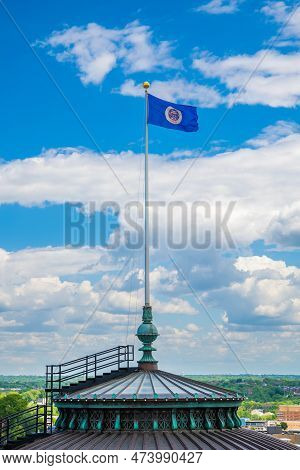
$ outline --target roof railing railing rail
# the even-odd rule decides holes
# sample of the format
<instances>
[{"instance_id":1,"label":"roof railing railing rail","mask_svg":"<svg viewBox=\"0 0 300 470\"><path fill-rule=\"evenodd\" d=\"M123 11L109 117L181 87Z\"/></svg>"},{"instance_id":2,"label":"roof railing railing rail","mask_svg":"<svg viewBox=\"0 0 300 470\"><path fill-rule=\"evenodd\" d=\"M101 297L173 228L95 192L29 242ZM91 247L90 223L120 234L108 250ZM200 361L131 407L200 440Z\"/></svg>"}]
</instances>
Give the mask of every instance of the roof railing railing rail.
<instances>
[{"instance_id":1,"label":"roof railing railing rail","mask_svg":"<svg viewBox=\"0 0 300 470\"><path fill-rule=\"evenodd\" d=\"M85 356L75 360L60 364L46 366L46 394L49 400L46 399L46 404L33 406L0 419L0 448L11 442L16 440L20 437L24 437L29 434L40 433L46 434L52 430L52 401L53 391L60 390L63 384L75 378L81 377L87 379L96 377L98 371L117 365L118 371L124 362L129 367L130 362L134 360L134 345L129 345L125 346L120 346L96 353Z\"/></svg>"},{"instance_id":2,"label":"roof railing railing rail","mask_svg":"<svg viewBox=\"0 0 300 470\"><path fill-rule=\"evenodd\" d=\"M84 360L87 358L91 358L95 356L99 356L107 354L111 352L113 352L119 349L128 350L129 350L134 347L131 345L125 345L127 346L121 345L123 346L119 346L103 351L102 351L75 359L74 360L59 364L55 365L53 365L53 367L61 365L61 366L65 366L73 364Z\"/></svg>"},{"instance_id":3,"label":"roof railing railing rail","mask_svg":"<svg viewBox=\"0 0 300 470\"><path fill-rule=\"evenodd\" d=\"M69 372L71 372L79 369L82 368L86 369L88 367L94 365L95 361L95 359L97 364L107 363L108 359L112 362L119 362L121 359L123 363L123 361L127 360L127 356L125 353L122 357L122 354L116 354L109 356L109 358L101 359L96 360L98 359L95 355L92 361L87 358L86 357L85 362L76 367L65 369L60 368L62 374L66 374ZM118 358L118 361L113 361L111 360Z\"/></svg>"},{"instance_id":4,"label":"roof railing railing rail","mask_svg":"<svg viewBox=\"0 0 300 470\"><path fill-rule=\"evenodd\" d=\"M47 435L48 429L48 405L36 405L22 411L12 414L0 419L0 447L3 447L21 437L27 438L29 435L42 433Z\"/></svg>"},{"instance_id":5,"label":"roof railing railing rail","mask_svg":"<svg viewBox=\"0 0 300 470\"><path fill-rule=\"evenodd\" d=\"M24 414L24 413L28 413L36 409L37 407L38 406L42 407L43 405L34 405L34 406L27 408L24 410L14 413L2 418L0 418L0 422L1 421L5 420L9 418L10 419L17 417Z\"/></svg>"},{"instance_id":6,"label":"roof railing railing rail","mask_svg":"<svg viewBox=\"0 0 300 470\"><path fill-rule=\"evenodd\" d=\"M134 360L134 346L130 345L124 346L120 346L103 351L60 364L46 366L46 390L57 391L61 389L64 383L69 382L75 378L79 379L80 377L85 380L96 378L98 371L117 365L119 371L121 364L127 363L125 364L129 369L130 362Z\"/></svg>"},{"instance_id":7,"label":"roof railing railing rail","mask_svg":"<svg viewBox=\"0 0 300 470\"><path fill-rule=\"evenodd\" d=\"M81 368L85 370L88 366L93 365L94 365L95 359L96 357L96 362L98 363L102 363L107 361L108 359L121 358L121 354L125 355L123 361L127 360L127 354L123 352L122 351L119 355L118 353L108 356L110 357L102 358L97 360L97 356L95 354L92 358L91 356L86 356L83 358L81 358L82 363L77 366L66 369L62 369L63 365L58 365L52 366L58 368L58 372L54 372L54 374L58 374L60 370L62 375L77 370ZM90 357L93 359L89 361Z\"/></svg>"}]
</instances>

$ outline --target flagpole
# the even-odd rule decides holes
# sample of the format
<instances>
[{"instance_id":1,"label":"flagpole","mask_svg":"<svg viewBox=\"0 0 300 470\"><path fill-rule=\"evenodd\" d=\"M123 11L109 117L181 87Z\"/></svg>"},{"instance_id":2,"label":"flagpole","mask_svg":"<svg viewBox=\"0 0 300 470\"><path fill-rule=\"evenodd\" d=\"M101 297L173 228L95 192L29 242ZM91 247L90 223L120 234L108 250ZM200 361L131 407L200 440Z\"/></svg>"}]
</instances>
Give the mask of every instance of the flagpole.
<instances>
[{"instance_id":1,"label":"flagpole","mask_svg":"<svg viewBox=\"0 0 300 470\"><path fill-rule=\"evenodd\" d=\"M143 85L145 92L145 162L144 167L145 175L145 215L144 219L145 239L145 305L146 307L150 306L150 290L149 267L149 195L148 172L148 89L150 86L150 82L144 82Z\"/></svg>"},{"instance_id":2,"label":"flagpole","mask_svg":"<svg viewBox=\"0 0 300 470\"><path fill-rule=\"evenodd\" d=\"M150 291L149 268L149 197L148 174L148 118L149 104L148 89L150 86L150 82L144 82L143 87L145 91L145 213L144 217L145 239L145 304L143 308L142 324L138 327L137 336L143 345L139 350L143 352L143 356L138 362L139 369L144 371L157 370L157 360L153 357L152 352L157 350L152 345L159 335L156 327L152 322L153 319L152 314L152 308L150 304Z\"/></svg>"}]
</instances>

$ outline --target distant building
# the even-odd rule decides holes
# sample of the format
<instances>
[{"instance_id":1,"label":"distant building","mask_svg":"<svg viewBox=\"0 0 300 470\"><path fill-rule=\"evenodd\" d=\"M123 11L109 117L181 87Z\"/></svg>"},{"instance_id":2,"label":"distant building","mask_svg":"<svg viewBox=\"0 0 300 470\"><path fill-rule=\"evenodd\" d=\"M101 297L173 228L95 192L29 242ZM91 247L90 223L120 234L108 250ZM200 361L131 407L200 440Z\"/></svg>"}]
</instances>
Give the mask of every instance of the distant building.
<instances>
[{"instance_id":1,"label":"distant building","mask_svg":"<svg viewBox=\"0 0 300 470\"><path fill-rule=\"evenodd\" d=\"M286 421L286 422L288 426L287 430L290 431L291 431L295 432L300 433L300 421Z\"/></svg>"},{"instance_id":2,"label":"distant building","mask_svg":"<svg viewBox=\"0 0 300 470\"><path fill-rule=\"evenodd\" d=\"M287 395L300 396L300 387L296 387L284 386L283 389L284 391Z\"/></svg>"},{"instance_id":3,"label":"distant building","mask_svg":"<svg viewBox=\"0 0 300 470\"><path fill-rule=\"evenodd\" d=\"M292 421L300 421L300 405L279 405L278 414L278 420L285 422Z\"/></svg>"},{"instance_id":4,"label":"distant building","mask_svg":"<svg viewBox=\"0 0 300 470\"><path fill-rule=\"evenodd\" d=\"M267 433L270 434L275 434L277 435L282 433L282 429L281 426L277 425L268 425L267 428Z\"/></svg>"},{"instance_id":5,"label":"distant building","mask_svg":"<svg viewBox=\"0 0 300 470\"><path fill-rule=\"evenodd\" d=\"M280 434L282 433L282 429L280 425L275 421L267 420L254 420L246 418L240 418L242 422L242 426L247 428L256 430L257 431L266 433L271 434Z\"/></svg>"},{"instance_id":6,"label":"distant building","mask_svg":"<svg viewBox=\"0 0 300 470\"><path fill-rule=\"evenodd\" d=\"M46 398L38 398L37 400L37 404L40 405L45 405L46 403Z\"/></svg>"},{"instance_id":7,"label":"distant building","mask_svg":"<svg viewBox=\"0 0 300 470\"><path fill-rule=\"evenodd\" d=\"M264 410L262 409L254 409L251 411L251 415L263 416L262 415L264 414Z\"/></svg>"},{"instance_id":8,"label":"distant building","mask_svg":"<svg viewBox=\"0 0 300 470\"><path fill-rule=\"evenodd\" d=\"M256 430L256 431L265 432L267 431L267 421L261 420L252 420L247 418L243 418L245 419L245 425L243 425L247 428L250 428Z\"/></svg>"}]
</instances>

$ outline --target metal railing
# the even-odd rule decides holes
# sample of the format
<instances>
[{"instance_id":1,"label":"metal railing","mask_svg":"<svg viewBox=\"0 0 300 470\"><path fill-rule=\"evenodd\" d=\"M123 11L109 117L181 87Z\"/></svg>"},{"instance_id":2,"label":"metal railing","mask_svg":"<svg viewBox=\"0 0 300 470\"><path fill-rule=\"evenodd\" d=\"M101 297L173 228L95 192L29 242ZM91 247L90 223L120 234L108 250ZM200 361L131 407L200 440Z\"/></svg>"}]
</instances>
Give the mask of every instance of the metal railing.
<instances>
[{"instance_id":1,"label":"metal railing","mask_svg":"<svg viewBox=\"0 0 300 470\"><path fill-rule=\"evenodd\" d=\"M51 425L48 418L47 407L46 405L37 405L10 415L0 419L0 447L3 447L19 438L27 438L31 435L42 434L47 434Z\"/></svg>"},{"instance_id":2,"label":"metal railing","mask_svg":"<svg viewBox=\"0 0 300 470\"><path fill-rule=\"evenodd\" d=\"M56 392L60 392L64 385L70 385L70 382L75 379L77 384L81 380L96 379L99 371L116 366L118 371L124 363L127 369L134 358L134 346L129 345L125 346L120 346L57 365L46 365L46 403L43 405L37 405L26 409L26 410L15 413L0 419L0 448L12 443L20 438L29 438L31 435L52 433L53 421L53 398Z\"/></svg>"},{"instance_id":3,"label":"metal railing","mask_svg":"<svg viewBox=\"0 0 300 470\"><path fill-rule=\"evenodd\" d=\"M134 360L134 348L131 344L126 346L120 346L107 350L93 354L61 364L55 365L46 365L46 390L53 392L59 392L63 386L69 385L75 379L77 383L80 380L96 379L98 372L110 367L117 366L118 371L122 364L126 364L126 367L129 368L129 363Z\"/></svg>"}]
</instances>

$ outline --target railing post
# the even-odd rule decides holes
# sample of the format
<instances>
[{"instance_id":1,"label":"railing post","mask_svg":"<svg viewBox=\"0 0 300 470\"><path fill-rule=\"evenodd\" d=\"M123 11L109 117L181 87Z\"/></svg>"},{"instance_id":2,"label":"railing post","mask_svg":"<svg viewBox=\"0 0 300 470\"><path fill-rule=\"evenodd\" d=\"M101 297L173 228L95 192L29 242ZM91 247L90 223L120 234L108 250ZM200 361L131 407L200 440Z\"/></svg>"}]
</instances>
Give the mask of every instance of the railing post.
<instances>
[{"instance_id":1,"label":"railing post","mask_svg":"<svg viewBox=\"0 0 300 470\"><path fill-rule=\"evenodd\" d=\"M37 405L36 408L36 421L35 425L36 423L35 429L37 435L38 433L38 429L39 421L38 423L39 415L39 405Z\"/></svg>"},{"instance_id":2,"label":"railing post","mask_svg":"<svg viewBox=\"0 0 300 470\"><path fill-rule=\"evenodd\" d=\"M120 346L118 346L118 371L120 368Z\"/></svg>"},{"instance_id":3,"label":"railing post","mask_svg":"<svg viewBox=\"0 0 300 470\"><path fill-rule=\"evenodd\" d=\"M59 389L61 389L61 365L59 365Z\"/></svg>"},{"instance_id":4,"label":"railing post","mask_svg":"<svg viewBox=\"0 0 300 470\"><path fill-rule=\"evenodd\" d=\"M48 404L44 405L44 412L43 417L44 421L43 425L44 424L43 428L44 430L44 434L47 434L47 420L48 416L47 409L47 405Z\"/></svg>"},{"instance_id":5,"label":"railing post","mask_svg":"<svg viewBox=\"0 0 300 470\"><path fill-rule=\"evenodd\" d=\"M88 378L88 356L86 356L86 381Z\"/></svg>"},{"instance_id":6,"label":"railing post","mask_svg":"<svg viewBox=\"0 0 300 470\"><path fill-rule=\"evenodd\" d=\"M129 353L129 346L126 346L127 360L127 367L129 370L129 364L130 360Z\"/></svg>"},{"instance_id":7,"label":"railing post","mask_svg":"<svg viewBox=\"0 0 300 470\"><path fill-rule=\"evenodd\" d=\"M53 365L51 365L51 382L50 380L51 386L51 390L53 390Z\"/></svg>"},{"instance_id":8,"label":"railing post","mask_svg":"<svg viewBox=\"0 0 300 470\"><path fill-rule=\"evenodd\" d=\"M97 370L97 357L95 353L94 358L94 374L96 380Z\"/></svg>"},{"instance_id":9,"label":"railing post","mask_svg":"<svg viewBox=\"0 0 300 470\"><path fill-rule=\"evenodd\" d=\"M50 434L52 434L52 430L53 414L53 393L51 390L50 395ZM48 416L49 398L49 394L46 398L46 419L48 425Z\"/></svg>"},{"instance_id":10,"label":"railing post","mask_svg":"<svg viewBox=\"0 0 300 470\"><path fill-rule=\"evenodd\" d=\"M6 421L6 440L8 444L9 438L9 431L10 425L9 418L7 418Z\"/></svg>"}]
</instances>

